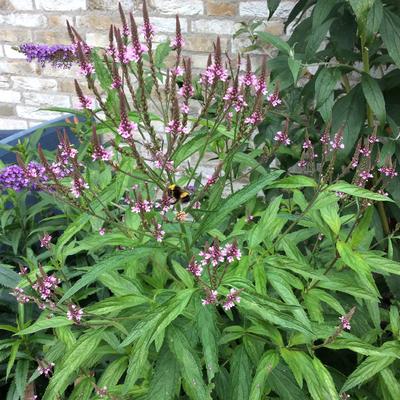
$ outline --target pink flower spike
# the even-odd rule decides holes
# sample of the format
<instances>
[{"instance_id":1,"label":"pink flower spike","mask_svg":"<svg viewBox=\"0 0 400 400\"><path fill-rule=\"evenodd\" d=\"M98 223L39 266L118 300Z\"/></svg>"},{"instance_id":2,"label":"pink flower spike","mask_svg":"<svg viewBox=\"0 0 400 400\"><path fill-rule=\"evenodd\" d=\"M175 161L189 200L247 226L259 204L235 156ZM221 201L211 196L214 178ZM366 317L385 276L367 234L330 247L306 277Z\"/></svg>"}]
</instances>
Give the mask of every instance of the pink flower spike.
<instances>
[{"instance_id":1,"label":"pink flower spike","mask_svg":"<svg viewBox=\"0 0 400 400\"><path fill-rule=\"evenodd\" d=\"M195 261L191 261L189 264L189 266L187 268L188 271L196 277L200 277L203 271L203 268Z\"/></svg>"}]
</instances>

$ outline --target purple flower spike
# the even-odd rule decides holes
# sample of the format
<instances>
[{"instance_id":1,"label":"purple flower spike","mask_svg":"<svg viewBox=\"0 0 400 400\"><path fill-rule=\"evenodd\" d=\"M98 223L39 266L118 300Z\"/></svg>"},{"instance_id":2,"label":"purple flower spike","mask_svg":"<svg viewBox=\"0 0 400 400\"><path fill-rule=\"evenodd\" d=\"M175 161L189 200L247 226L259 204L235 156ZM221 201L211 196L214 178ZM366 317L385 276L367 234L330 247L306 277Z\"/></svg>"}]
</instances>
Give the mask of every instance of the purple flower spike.
<instances>
[{"instance_id":1,"label":"purple flower spike","mask_svg":"<svg viewBox=\"0 0 400 400\"><path fill-rule=\"evenodd\" d=\"M26 43L21 45L19 49L26 57L28 62L36 61L40 63L43 68L48 62L54 67L67 69L71 67L72 63L76 60L75 53L73 45L52 45L50 46L43 44Z\"/></svg>"}]
</instances>

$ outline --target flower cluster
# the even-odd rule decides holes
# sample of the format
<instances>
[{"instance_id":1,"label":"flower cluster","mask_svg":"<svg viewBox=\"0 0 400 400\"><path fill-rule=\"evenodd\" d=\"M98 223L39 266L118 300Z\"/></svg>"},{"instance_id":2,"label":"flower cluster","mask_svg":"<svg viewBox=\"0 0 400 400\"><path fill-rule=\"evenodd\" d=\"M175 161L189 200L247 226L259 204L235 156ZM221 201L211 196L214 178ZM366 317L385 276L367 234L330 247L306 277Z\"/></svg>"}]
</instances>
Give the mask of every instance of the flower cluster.
<instances>
[{"instance_id":1,"label":"flower cluster","mask_svg":"<svg viewBox=\"0 0 400 400\"><path fill-rule=\"evenodd\" d=\"M0 170L0 190L11 189L15 191L20 191L24 189L34 190L38 189L36 184L43 183L49 179L45 173L45 168L41 165L35 162L31 162L24 168L17 165L11 165Z\"/></svg>"},{"instance_id":2,"label":"flower cluster","mask_svg":"<svg viewBox=\"0 0 400 400\"><path fill-rule=\"evenodd\" d=\"M58 288L58 285L62 282L54 275L49 276L45 274L41 276L37 278L37 280L32 286L33 289L37 291L43 301L44 299L45 301L49 299L54 295L54 291Z\"/></svg>"},{"instance_id":3,"label":"flower cluster","mask_svg":"<svg viewBox=\"0 0 400 400\"><path fill-rule=\"evenodd\" d=\"M28 62L36 61L40 63L43 68L47 63L51 63L52 66L58 68L70 68L72 64L76 59L74 45L50 45L43 44L25 43L20 46L19 49L26 57Z\"/></svg>"},{"instance_id":4,"label":"flower cluster","mask_svg":"<svg viewBox=\"0 0 400 400\"><path fill-rule=\"evenodd\" d=\"M37 369L38 373L41 375L45 375L45 377L49 378L52 373L53 368L55 364L51 362L39 361L39 365Z\"/></svg>"},{"instance_id":5,"label":"flower cluster","mask_svg":"<svg viewBox=\"0 0 400 400\"><path fill-rule=\"evenodd\" d=\"M83 315L83 309L82 309L78 306L74 304L68 305L67 318L77 324L79 324Z\"/></svg>"},{"instance_id":6,"label":"flower cluster","mask_svg":"<svg viewBox=\"0 0 400 400\"><path fill-rule=\"evenodd\" d=\"M52 236L47 233L46 233L41 237L40 242L40 247L49 249L51 244Z\"/></svg>"},{"instance_id":7,"label":"flower cluster","mask_svg":"<svg viewBox=\"0 0 400 400\"><path fill-rule=\"evenodd\" d=\"M288 136L287 132L278 131L275 135L274 140L279 143L285 145L290 145L291 143L291 141Z\"/></svg>"},{"instance_id":8,"label":"flower cluster","mask_svg":"<svg viewBox=\"0 0 400 400\"><path fill-rule=\"evenodd\" d=\"M228 310L234 307L235 305L235 303L240 303L241 297L240 299L239 293L240 295L240 291L234 288L231 288L229 293L226 297L226 299L223 305L224 310Z\"/></svg>"},{"instance_id":9,"label":"flower cluster","mask_svg":"<svg viewBox=\"0 0 400 400\"><path fill-rule=\"evenodd\" d=\"M17 302L22 304L27 303L30 301L30 297L26 295L23 289L18 287L17 287L12 290L14 291L10 293L10 294L16 298Z\"/></svg>"},{"instance_id":10,"label":"flower cluster","mask_svg":"<svg viewBox=\"0 0 400 400\"><path fill-rule=\"evenodd\" d=\"M346 316L343 316L339 317L339 318L341 325L342 329L346 330L350 330L351 328L350 322L349 319L346 318Z\"/></svg>"}]
</instances>

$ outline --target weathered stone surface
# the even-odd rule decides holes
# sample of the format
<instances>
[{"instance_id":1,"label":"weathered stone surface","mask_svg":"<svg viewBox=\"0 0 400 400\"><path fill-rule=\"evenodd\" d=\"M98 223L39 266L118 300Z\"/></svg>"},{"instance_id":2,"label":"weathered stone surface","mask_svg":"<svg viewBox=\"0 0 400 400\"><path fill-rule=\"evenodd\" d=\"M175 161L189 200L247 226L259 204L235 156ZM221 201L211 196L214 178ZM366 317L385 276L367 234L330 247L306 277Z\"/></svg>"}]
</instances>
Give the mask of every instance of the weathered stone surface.
<instances>
[{"instance_id":1,"label":"weathered stone surface","mask_svg":"<svg viewBox=\"0 0 400 400\"><path fill-rule=\"evenodd\" d=\"M180 0L151 0L149 4L155 11L163 14L176 15L174 14L183 15L196 15L203 14L203 1L199 0L184 1Z\"/></svg>"},{"instance_id":2,"label":"weathered stone surface","mask_svg":"<svg viewBox=\"0 0 400 400\"><path fill-rule=\"evenodd\" d=\"M11 13L13 14L0 15L0 24L17 26L30 27L45 27L47 24L47 20L45 16L40 14L31 14L15 13Z\"/></svg>"},{"instance_id":3,"label":"weathered stone surface","mask_svg":"<svg viewBox=\"0 0 400 400\"><path fill-rule=\"evenodd\" d=\"M55 31L51 31L47 30L43 31L35 31L34 34L34 41L38 43L45 43L50 45L53 44L69 44L72 42L71 41L66 30L67 29L62 28L62 29Z\"/></svg>"},{"instance_id":4,"label":"weathered stone surface","mask_svg":"<svg viewBox=\"0 0 400 400\"><path fill-rule=\"evenodd\" d=\"M92 13L88 15L76 16L76 26L79 28L84 28L104 30L108 30L111 24L119 25L121 23L119 18L117 14L108 15Z\"/></svg>"},{"instance_id":5,"label":"weathered stone surface","mask_svg":"<svg viewBox=\"0 0 400 400\"><path fill-rule=\"evenodd\" d=\"M3 27L3 29L0 29L0 38L1 42L6 43L11 43L14 45L16 45L23 42L31 42L32 40L32 35L31 31L24 29L15 29L8 27L7 28Z\"/></svg>"},{"instance_id":6,"label":"weathered stone surface","mask_svg":"<svg viewBox=\"0 0 400 400\"><path fill-rule=\"evenodd\" d=\"M13 90L0 90L0 98L2 102L9 103L19 103L21 100L21 93Z\"/></svg>"},{"instance_id":7,"label":"weathered stone surface","mask_svg":"<svg viewBox=\"0 0 400 400\"><path fill-rule=\"evenodd\" d=\"M28 128L28 124L25 120L21 119L0 118L0 129L11 129L9 130L18 129L26 129Z\"/></svg>"},{"instance_id":8,"label":"weathered stone surface","mask_svg":"<svg viewBox=\"0 0 400 400\"><path fill-rule=\"evenodd\" d=\"M32 0L0 0L0 10L4 10L17 11L22 10L20 11L33 10L33 4Z\"/></svg>"},{"instance_id":9,"label":"weathered stone surface","mask_svg":"<svg viewBox=\"0 0 400 400\"><path fill-rule=\"evenodd\" d=\"M293 1L281 1L276 11L275 12L273 17L276 18L280 18L285 19L289 14L295 5Z\"/></svg>"},{"instance_id":10,"label":"weathered stone surface","mask_svg":"<svg viewBox=\"0 0 400 400\"><path fill-rule=\"evenodd\" d=\"M38 93L30 92L24 92L24 96L25 104L34 105L38 107L42 105L46 105L62 107L70 107L71 103L69 95L53 94Z\"/></svg>"},{"instance_id":11,"label":"weathered stone surface","mask_svg":"<svg viewBox=\"0 0 400 400\"><path fill-rule=\"evenodd\" d=\"M266 1L251 1L247 2L241 2L239 8L240 16L255 17L261 17L265 18L268 17L269 13Z\"/></svg>"},{"instance_id":12,"label":"weathered stone surface","mask_svg":"<svg viewBox=\"0 0 400 400\"><path fill-rule=\"evenodd\" d=\"M9 88L11 85L10 81L8 77L4 75L0 75L0 88Z\"/></svg>"},{"instance_id":13,"label":"weathered stone surface","mask_svg":"<svg viewBox=\"0 0 400 400\"><path fill-rule=\"evenodd\" d=\"M11 104L4 104L0 103L0 115L3 116L13 116L15 113L15 106Z\"/></svg>"},{"instance_id":14,"label":"weathered stone surface","mask_svg":"<svg viewBox=\"0 0 400 400\"><path fill-rule=\"evenodd\" d=\"M152 24L155 26L157 31L160 32L175 32L176 28L176 23L175 18L170 18L152 17L151 20ZM187 32L187 20L184 18L180 18L181 30L183 33ZM142 25L141 19L137 17L137 22Z\"/></svg>"},{"instance_id":15,"label":"weathered stone surface","mask_svg":"<svg viewBox=\"0 0 400 400\"><path fill-rule=\"evenodd\" d=\"M75 26L74 19L74 17L70 15L66 14L58 14L56 15L48 15L48 24L49 28L56 28L60 31L66 30L66 21L68 20L71 26Z\"/></svg>"},{"instance_id":16,"label":"weathered stone surface","mask_svg":"<svg viewBox=\"0 0 400 400\"><path fill-rule=\"evenodd\" d=\"M235 30L235 22L231 20L225 19L217 20L211 19L201 19L192 21L192 32L207 33L217 34L222 35L224 34L229 35L233 34Z\"/></svg>"},{"instance_id":17,"label":"weathered stone surface","mask_svg":"<svg viewBox=\"0 0 400 400\"><path fill-rule=\"evenodd\" d=\"M117 10L118 2L115 0L88 0L88 8L91 10L95 9L96 10L112 10L116 11ZM120 2L126 11L134 11L135 7L135 1L133 0L121 0Z\"/></svg>"},{"instance_id":18,"label":"weathered stone surface","mask_svg":"<svg viewBox=\"0 0 400 400\"><path fill-rule=\"evenodd\" d=\"M185 36L185 51L202 52L213 52L213 43L215 43L216 39L215 35L208 36L198 35L189 35ZM221 38L221 49L229 51L229 40L226 38Z\"/></svg>"},{"instance_id":19,"label":"weathered stone surface","mask_svg":"<svg viewBox=\"0 0 400 400\"><path fill-rule=\"evenodd\" d=\"M97 32L90 32L92 33L87 33L85 39L88 45L91 46L100 46L105 47L109 44L108 34Z\"/></svg>"},{"instance_id":20,"label":"weathered stone surface","mask_svg":"<svg viewBox=\"0 0 400 400\"><path fill-rule=\"evenodd\" d=\"M82 10L86 10L86 0L35 0L37 9L47 11L65 11Z\"/></svg>"},{"instance_id":21,"label":"weathered stone surface","mask_svg":"<svg viewBox=\"0 0 400 400\"><path fill-rule=\"evenodd\" d=\"M226 3L216 0L207 0L206 4L207 14L207 15L214 16L235 16L237 13L237 3Z\"/></svg>"},{"instance_id":22,"label":"weathered stone surface","mask_svg":"<svg viewBox=\"0 0 400 400\"><path fill-rule=\"evenodd\" d=\"M29 64L24 60L7 60L5 61L0 61L0 75L3 74L19 74L24 73L28 75L32 75L36 74L38 70L37 65L38 64L33 63Z\"/></svg>"},{"instance_id":23,"label":"weathered stone surface","mask_svg":"<svg viewBox=\"0 0 400 400\"><path fill-rule=\"evenodd\" d=\"M53 92L57 90L57 81L54 79L39 78L34 77L16 76L11 76L11 80L13 84L13 89L16 89L25 91L43 91L47 92L49 91Z\"/></svg>"},{"instance_id":24,"label":"weathered stone surface","mask_svg":"<svg viewBox=\"0 0 400 400\"><path fill-rule=\"evenodd\" d=\"M11 45L4 45L4 49L5 57L12 59L25 59L25 55L22 53L13 49Z\"/></svg>"},{"instance_id":25,"label":"weathered stone surface","mask_svg":"<svg viewBox=\"0 0 400 400\"><path fill-rule=\"evenodd\" d=\"M16 108L17 114L19 116L28 119L40 120L41 121L54 119L62 115L62 113L55 112L42 110L38 110L39 106L35 107L18 105Z\"/></svg>"}]
</instances>

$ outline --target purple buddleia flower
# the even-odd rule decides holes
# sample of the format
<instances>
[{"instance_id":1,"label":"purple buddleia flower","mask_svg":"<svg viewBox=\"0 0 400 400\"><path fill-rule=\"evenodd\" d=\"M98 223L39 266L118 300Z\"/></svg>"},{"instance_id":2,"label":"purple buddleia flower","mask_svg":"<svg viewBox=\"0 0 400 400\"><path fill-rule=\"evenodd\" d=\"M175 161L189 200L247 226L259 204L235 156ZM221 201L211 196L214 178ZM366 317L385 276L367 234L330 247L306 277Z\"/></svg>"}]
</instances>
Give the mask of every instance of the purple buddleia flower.
<instances>
[{"instance_id":1,"label":"purple buddleia flower","mask_svg":"<svg viewBox=\"0 0 400 400\"><path fill-rule=\"evenodd\" d=\"M0 190L11 189L15 191L20 191L24 189L36 190L38 184L48 181L48 178L45 173L45 169L42 165L32 161L23 168L18 165L11 165L0 170Z\"/></svg>"},{"instance_id":2,"label":"purple buddleia flower","mask_svg":"<svg viewBox=\"0 0 400 400\"><path fill-rule=\"evenodd\" d=\"M43 68L49 62L53 67L60 68L70 68L73 62L77 60L75 54L75 50L73 45L50 45L43 44L25 43L20 46L19 49L26 57L28 62L36 61L40 63Z\"/></svg>"}]
</instances>

